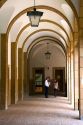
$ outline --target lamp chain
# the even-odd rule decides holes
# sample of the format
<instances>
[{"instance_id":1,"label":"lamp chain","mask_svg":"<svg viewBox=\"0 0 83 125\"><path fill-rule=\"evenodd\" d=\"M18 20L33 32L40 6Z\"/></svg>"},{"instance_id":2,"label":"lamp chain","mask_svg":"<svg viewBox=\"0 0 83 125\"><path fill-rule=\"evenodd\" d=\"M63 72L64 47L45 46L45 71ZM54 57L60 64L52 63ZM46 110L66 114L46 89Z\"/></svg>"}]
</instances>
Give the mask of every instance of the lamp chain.
<instances>
[{"instance_id":1,"label":"lamp chain","mask_svg":"<svg viewBox=\"0 0 83 125\"><path fill-rule=\"evenodd\" d=\"M48 44L50 43L47 43L47 52L48 50Z\"/></svg>"}]
</instances>

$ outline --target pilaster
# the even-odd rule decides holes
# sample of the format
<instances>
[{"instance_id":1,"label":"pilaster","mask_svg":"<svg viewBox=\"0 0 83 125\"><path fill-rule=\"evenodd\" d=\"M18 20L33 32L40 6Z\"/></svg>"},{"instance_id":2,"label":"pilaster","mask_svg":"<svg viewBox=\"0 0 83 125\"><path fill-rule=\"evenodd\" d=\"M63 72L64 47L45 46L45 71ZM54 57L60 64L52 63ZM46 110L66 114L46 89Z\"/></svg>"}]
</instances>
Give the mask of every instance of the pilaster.
<instances>
[{"instance_id":1,"label":"pilaster","mask_svg":"<svg viewBox=\"0 0 83 125\"><path fill-rule=\"evenodd\" d=\"M30 90L31 92L31 87L30 82L31 84L30 79L30 55L28 55L27 60L27 95L30 95L31 94Z\"/></svg>"},{"instance_id":2,"label":"pilaster","mask_svg":"<svg viewBox=\"0 0 83 125\"><path fill-rule=\"evenodd\" d=\"M22 100L23 98L23 61L22 48L18 48L18 100Z\"/></svg>"},{"instance_id":3,"label":"pilaster","mask_svg":"<svg viewBox=\"0 0 83 125\"><path fill-rule=\"evenodd\" d=\"M79 48L78 41L78 32L74 33L74 86L75 84L74 91L75 98L74 103L74 109L77 110L78 110L78 106L79 92L79 71L78 67L79 63L78 57L79 55L79 51L78 46Z\"/></svg>"},{"instance_id":4,"label":"pilaster","mask_svg":"<svg viewBox=\"0 0 83 125\"><path fill-rule=\"evenodd\" d=\"M0 75L0 109L7 109L8 107L8 47L7 34L1 34L0 37L0 46L1 44L0 49L0 59L1 57L0 66L1 70L0 71L1 72Z\"/></svg>"},{"instance_id":5,"label":"pilaster","mask_svg":"<svg viewBox=\"0 0 83 125\"><path fill-rule=\"evenodd\" d=\"M72 51L71 56L71 103L74 108L74 62L73 64L74 61L73 56L74 58L73 53Z\"/></svg>"},{"instance_id":6,"label":"pilaster","mask_svg":"<svg viewBox=\"0 0 83 125\"><path fill-rule=\"evenodd\" d=\"M17 43L13 42L11 44L11 104L16 104L16 103L18 99L18 90L17 86L18 88L17 77L17 68L16 64L17 60L16 62L17 55L16 50L16 44Z\"/></svg>"},{"instance_id":7,"label":"pilaster","mask_svg":"<svg viewBox=\"0 0 83 125\"><path fill-rule=\"evenodd\" d=\"M80 112L80 119L83 119L83 30L81 28L80 35L80 54L79 52L80 56L79 54L80 58L80 89L79 87L80 95L80 99L79 97L80 104L80 108L79 106Z\"/></svg>"},{"instance_id":8,"label":"pilaster","mask_svg":"<svg viewBox=\"0 0 83 125\"><path fill-rule=\"evenodd\" d=\"M72 103L72 99L71 101L72 97L71 84L71 45L69 48L69 68L68 66L69 70L69 102Z\"/></svg>"},{"instance_id":9,"label":"pilaster","mask_svg":"<svg viewBox=\"0 0 83 125\"><path fill-rule=\"evenodd\" d=\"M24 85L23 89L24 87L24 97L27 97L28 90L27 89L28 87L27 76L28 78L27 73L27 52L24 52L24 82L23 87Z\"/></svg>"},{"instance_id":10,"label":"pilaster","mask_svg":"<svg viewBox=\"0 0 83 125\"><path fill-rule=\"evenodd\" d=\"M80 119L82 119L83 121L83 4L82 0L80 0L80 4L81 2L80 7L80 11L79 24L79 29L80 27L79 34L79 58L80 62L79 67L80 71L80 75L79 82L80 80L79 91L79 105Z\"/></svg>"}]
</instances>

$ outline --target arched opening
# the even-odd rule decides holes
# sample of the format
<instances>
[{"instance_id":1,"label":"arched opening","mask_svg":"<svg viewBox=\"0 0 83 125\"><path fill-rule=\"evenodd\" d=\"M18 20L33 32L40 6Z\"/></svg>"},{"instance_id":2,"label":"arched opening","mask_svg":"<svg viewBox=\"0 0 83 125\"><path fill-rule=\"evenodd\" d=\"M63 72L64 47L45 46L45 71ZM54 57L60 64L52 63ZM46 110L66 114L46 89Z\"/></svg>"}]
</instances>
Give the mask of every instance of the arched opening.
<instances>
[{"instance_id":1,"label":"arched opening","mask_svg":"<svg viewBox=\"0 0 83 125\"><path fill-rule=\"evenodd\" d=\"M29 81L29 94L32 95L36 94L40 94L44 95L45 91L44 92L45 84L44 86L45 80L45 79L48 75L51 79L51 84L49 90L49 94L53 95L53 84L52 80L57 78L59 83L59 89L60 87L58 94L59 95L66 96L66 82L67 84L66 78L67 80L66 75L66 56L63 49L61 47L56 41L56 40L54 41L50 39L45 39L41 41L35 45L33 47L30 51L29 56L28 54L29 60L29 68L30 66L29 74L30 72ZM47 50L47 41L49 44L49 51L51 52L51 56L50 59L46 59L45 54L45 53ZM37 75L39 76L37 80ZM41 79L39 82L39 78ZM62 75L61 73L62 71Z\"/></svg>"}]
</instances>

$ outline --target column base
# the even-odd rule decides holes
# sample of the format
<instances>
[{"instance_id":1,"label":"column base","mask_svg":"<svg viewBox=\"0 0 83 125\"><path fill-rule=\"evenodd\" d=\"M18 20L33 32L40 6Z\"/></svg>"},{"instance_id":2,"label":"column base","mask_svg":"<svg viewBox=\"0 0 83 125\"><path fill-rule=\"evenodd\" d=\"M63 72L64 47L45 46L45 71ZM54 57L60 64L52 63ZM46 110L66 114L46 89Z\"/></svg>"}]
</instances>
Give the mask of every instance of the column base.
<instances>
[{"instance_id":1,"label":"column base","mask_svg":"<svg viewBox=\"0 0 83 125\"><path fill-rule=\"evenodd\" d=\"M1 105L0 106L0 110L7 110L9 108L7 106Z\"/></svg>"}]
</instances>

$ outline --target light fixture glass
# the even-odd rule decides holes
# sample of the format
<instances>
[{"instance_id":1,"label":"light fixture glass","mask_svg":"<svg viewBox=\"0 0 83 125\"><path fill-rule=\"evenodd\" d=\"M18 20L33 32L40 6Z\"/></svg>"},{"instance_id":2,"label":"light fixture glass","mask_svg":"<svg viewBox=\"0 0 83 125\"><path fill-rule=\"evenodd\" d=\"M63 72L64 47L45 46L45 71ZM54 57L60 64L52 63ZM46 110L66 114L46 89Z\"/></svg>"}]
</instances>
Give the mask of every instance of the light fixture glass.
<instances>
[{"instance_id":1,"label":"light fixture glass","mask_svg":"<svg viewBox=\"0 0 83 125\"><path fill-rule=\"evenodd\" d=\"M40 19L43 14L44 13L40 11L36 11L35 4L35 0L34 1L34 6L33 11L31 11L27 12L27 16L29 16L29 19L32 27L38 27Z\"/></svg>"},{"instance_id":2,"label":"light fixture glass","mask_svg":"<svg viewBox=\"0 0 83 125\"><path fill-rule=\"evenodd\" d=\"M51 54L48 49L48 44L50 43L47 43L47 52L45 52L45 55L46 59L50 59Z\"/></svg>"}]
</instances>

